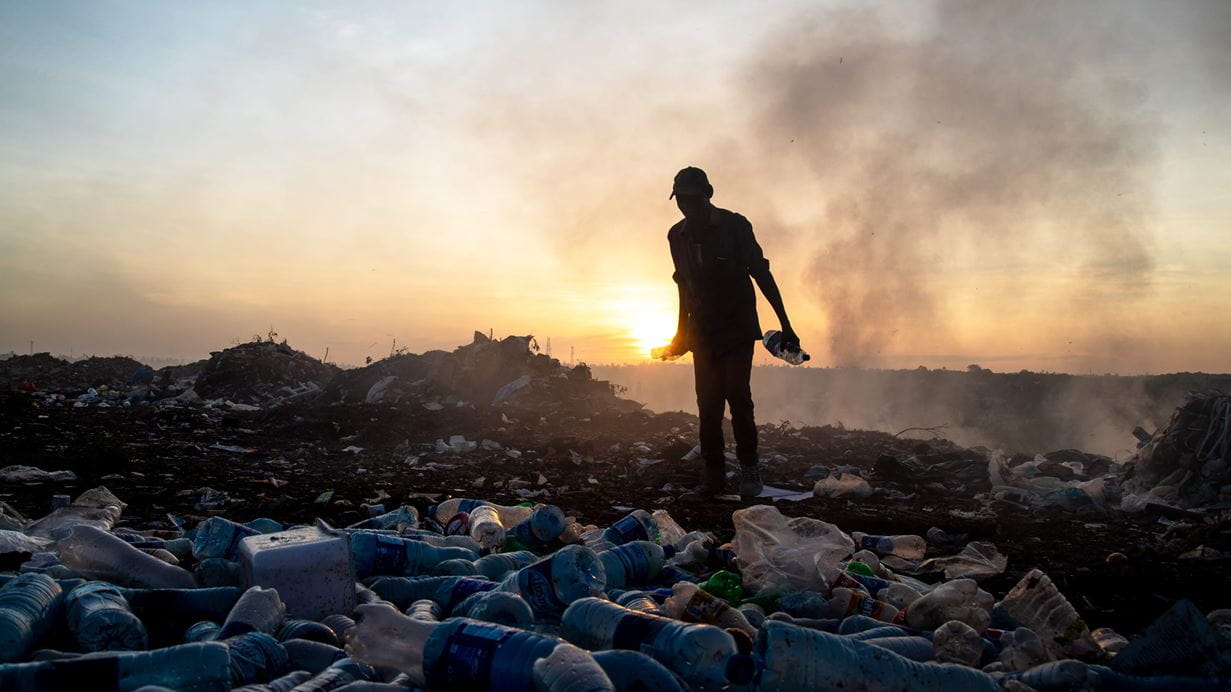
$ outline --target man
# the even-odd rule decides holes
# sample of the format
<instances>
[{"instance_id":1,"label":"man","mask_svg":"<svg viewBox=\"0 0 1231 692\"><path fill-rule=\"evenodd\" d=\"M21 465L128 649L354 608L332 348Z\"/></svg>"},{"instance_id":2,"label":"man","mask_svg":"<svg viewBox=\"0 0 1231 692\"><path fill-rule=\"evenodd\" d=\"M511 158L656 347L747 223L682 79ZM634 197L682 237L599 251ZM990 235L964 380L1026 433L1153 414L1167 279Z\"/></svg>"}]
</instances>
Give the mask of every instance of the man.
<instances>
[{"instance_id":1,"label":"man","mask_svg":"<svg viewBox=\"0 0 1231 692\"><path fill-rule=\"evenodd\" d=\"M725 464L722 422L725 407L729 403L737 455L741 467L740 496L759 496L763 488L758 468L757 433L749 384L754 344L762 338L751 279L755 280L780 322L785 347L798 350L800 341L791 326L777 286L748 220L739 214L712 205L713 188L703 170L687 166L675 176L672 195L685 218L670 228L668 238L679 294L678 330L668 352L677 356L692 350L700 427L700 440L704 469L701 485L683 499L702 500L724 493Z\"/></svg>"}]
</instances>

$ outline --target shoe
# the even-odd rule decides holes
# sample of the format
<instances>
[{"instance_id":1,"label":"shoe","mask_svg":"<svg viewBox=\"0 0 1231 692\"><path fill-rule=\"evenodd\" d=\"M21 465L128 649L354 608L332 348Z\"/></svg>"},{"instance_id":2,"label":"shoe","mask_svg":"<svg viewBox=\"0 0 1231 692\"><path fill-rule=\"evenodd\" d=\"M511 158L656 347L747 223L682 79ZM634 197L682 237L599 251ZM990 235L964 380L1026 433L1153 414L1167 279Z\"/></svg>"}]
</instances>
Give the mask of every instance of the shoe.
<instances>
[{"instance_id":1,"label":"shoe","mask_svg":"<svg viewBox=\"0 0 1231 692\"><path fill-rule=\"evenodd\" d=\"M760 495L764 488L758 466L741 466L741 477L739 491L740 497L755 497Z\"/></svg>"}]
</instances>

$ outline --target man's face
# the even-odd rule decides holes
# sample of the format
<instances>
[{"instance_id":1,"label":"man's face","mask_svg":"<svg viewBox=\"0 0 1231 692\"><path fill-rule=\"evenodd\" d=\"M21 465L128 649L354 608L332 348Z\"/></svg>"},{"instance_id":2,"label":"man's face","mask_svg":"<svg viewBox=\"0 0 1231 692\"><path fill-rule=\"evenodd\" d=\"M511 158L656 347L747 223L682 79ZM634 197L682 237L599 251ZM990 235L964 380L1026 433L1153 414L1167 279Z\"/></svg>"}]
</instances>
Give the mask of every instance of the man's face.
<instances>
[{"instance_id":1,"label":"man's face","mask_svg":"<svg viewBox=\"0 0 1231 692\"><path fill-rule=\"evenodd\" d=\"M709 213L710 207L708 196L699 194L675 194L675 200L679 209L686 219L693 220L701 220L707 218Z\"/></svg>"}]
</instances>

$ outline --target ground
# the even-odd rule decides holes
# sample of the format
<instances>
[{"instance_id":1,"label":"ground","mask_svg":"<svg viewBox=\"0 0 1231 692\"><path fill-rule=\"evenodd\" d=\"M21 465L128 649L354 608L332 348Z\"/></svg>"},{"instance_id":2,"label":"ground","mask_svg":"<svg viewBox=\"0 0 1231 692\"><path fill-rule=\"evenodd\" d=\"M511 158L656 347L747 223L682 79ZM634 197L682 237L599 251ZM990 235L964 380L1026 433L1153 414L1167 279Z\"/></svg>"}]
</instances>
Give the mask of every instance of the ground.
<instances>
[{"instance_id":1,"label":"ground","mask_svg":"<svg viewBox=\"0 0 1231 692\"><path fill-rule=\"evenodd\" d=\"M730 513L747 503L731 501L687 505L678 501L681 489L696 482L700 462L679 460L695 441L696 418L684 413L607 412L580 419L554 413L551 419L523 410L453 405L433 412L418 404L287 405L269 410L236 412L198 406L74 407L22 393L0 393L0 466L19 464L76 472L78 480L62 484L0 485L0 498L30 518L46 514L54 494L74 495L103 484L128 504L122 523L138 527L169 524L168 514L193 522L214 513L242 521L264 515L286 521L308 521L317 517L340 526L366 517L363 503L413 504L422 509L435 500L464 495L510 504L527 499L555 504L584 523L606 525L634 507L665 508L688 530L707 530L728 541L733 534ZM932 526L996 544L1009 559L1007 572L982 583L1000 597L1029 569L1039 567L1051 576L1092 627L1110 626L1127 635L1139 632L1178 598L1192 598L1202 611L1228 607L1225 585L1231 582L1231 560L1178 557L1199 545L1225 552L1231 547L1231 528L1174 514L1026 509L1006 502L989 503L974 496L988 488L985 455L939 440L910 440L878 432L762 426L761 436L766 482L779 487L810 489L814 481L804 475L815 464L882 470L868 475L882 492L862 500L815 498L777 503L785 515L817 517L852 532L923 535ZM885 455L900 459L914 454L936 472L921 478L889 480L884 471ZM502 448L438 453L436 441L453 435L497 442ZM202 502L205 488L224 492L226 499ZM1106 560L1114 552L1124 553L1128 561Z\"/></svg>"}]
</instances>

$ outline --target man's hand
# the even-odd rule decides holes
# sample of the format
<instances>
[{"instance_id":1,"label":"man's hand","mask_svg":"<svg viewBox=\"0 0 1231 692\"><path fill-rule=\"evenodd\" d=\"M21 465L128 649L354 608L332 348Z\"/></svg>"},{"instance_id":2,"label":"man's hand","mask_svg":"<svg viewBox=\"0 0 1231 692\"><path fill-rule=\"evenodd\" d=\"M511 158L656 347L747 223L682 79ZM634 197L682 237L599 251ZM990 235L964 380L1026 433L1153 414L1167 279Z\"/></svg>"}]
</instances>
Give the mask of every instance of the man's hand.
<instances>
[{"instance_id":1,"label":"man's hand","mask_svg":"<svg viewBox=\"0 0 1231 692\"><path fill-rule=\"evenodd\" d=\"M801 350L800 340L798 336L790 326L786 326L781 330L782 336L782 346L784 350L796 352Z\"/></svg>"}]
</instances>

